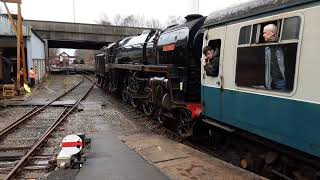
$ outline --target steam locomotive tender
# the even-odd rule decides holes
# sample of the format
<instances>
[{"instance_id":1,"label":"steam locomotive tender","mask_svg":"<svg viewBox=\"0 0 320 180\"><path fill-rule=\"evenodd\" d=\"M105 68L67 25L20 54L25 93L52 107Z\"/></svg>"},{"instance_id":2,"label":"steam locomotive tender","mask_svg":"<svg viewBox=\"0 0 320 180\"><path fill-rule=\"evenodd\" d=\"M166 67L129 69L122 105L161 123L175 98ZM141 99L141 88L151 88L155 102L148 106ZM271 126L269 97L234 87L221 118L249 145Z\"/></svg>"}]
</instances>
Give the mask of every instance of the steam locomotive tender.
<instances>
[{"instance_id":1,"label":"steam locomotive tender","mask_svg":"<svg viewBox=\"0 0 320 180\"><path fill-rule=\"evenodd\" d=\"M170 119L170 125L173 121L178 134L185 137L192 135L192 129L195 119L199 118L201 112L200 97L201 81L200 83L201 71L200 63L203 34L199 30L203 24L205 18L200 15L188 15L184 24L172 26L162 31L158 30L144 30L141 35L128 37L110 45L104 49L102 53L96 55L95 63L97 80L102 87L122 98L122 100L129 103L135 107L140 107L146 115L156 117L160 123L164 123Z\"/></svg>"}]
</instances>

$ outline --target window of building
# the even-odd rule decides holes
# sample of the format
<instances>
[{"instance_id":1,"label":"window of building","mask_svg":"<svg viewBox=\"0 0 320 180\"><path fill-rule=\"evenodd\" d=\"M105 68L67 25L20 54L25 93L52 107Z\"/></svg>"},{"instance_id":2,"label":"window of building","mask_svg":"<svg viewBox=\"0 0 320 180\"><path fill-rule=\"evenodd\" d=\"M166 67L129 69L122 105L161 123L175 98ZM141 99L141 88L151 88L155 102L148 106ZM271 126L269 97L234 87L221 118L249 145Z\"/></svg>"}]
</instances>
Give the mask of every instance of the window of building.
<instances>
[{"instance_id":1,"label":"window of building","mask_svg":"<svg viewBox=\"0 0 320 180\"><path fill-rule=\"evenodd\" d=\"M237 86L273 91L290 92L294 89L294 81L296 69L296 63L301 21L299 17L291 17L289 18L281 19L242 27L239 33L239 40L237 54L236 75L235 82ZM263 28L270 24L274 24L277 30L275 34L274 40L266 42L263 33ZM244 33L246 29L250 29L251 33L249 40L247 38L248 32ZM241 44L247 44L244 46ZM282 40L287 40L283 42Z\"/></svg>"}]
</instances>

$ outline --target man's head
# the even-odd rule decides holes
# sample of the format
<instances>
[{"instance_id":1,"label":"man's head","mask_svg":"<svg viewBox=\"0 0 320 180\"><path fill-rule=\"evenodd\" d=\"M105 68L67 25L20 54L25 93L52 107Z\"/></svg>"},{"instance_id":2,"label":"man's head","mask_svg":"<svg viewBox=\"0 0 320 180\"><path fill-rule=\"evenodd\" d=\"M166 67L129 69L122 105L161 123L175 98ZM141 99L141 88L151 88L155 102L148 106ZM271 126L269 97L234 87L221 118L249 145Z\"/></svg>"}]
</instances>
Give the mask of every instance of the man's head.
<instances>
[{"instance_id":1,"label":"man's head","mask_svg":"<svg viewBox=\"0 0 320 180\"><path fill-rule=\"evenodd\" d=\"M33 70L35 68L31 67L30 69Z\"/></svg>"},{"instance_id":2,"label":"man's head","mask_svg":"<svg viewBox=\"0 0 320 180\"><path fill-rule=\"evenodd\" d=\"M276 41L277 27L277 26L273 24L269 24L265 26L263 30L263 36L265 40L265 42L269 42Z\"/></svg>"},{"instance_id":3,"label":"man's head","mask_svg":"<svg viewBox=\"0 0 320 180\"><path fill-rule=\"evenodd\" d=\"M213 51L211 47L210 46L206 46L205 48L204 46L203 53L206 57L208 60L213 59Z\"/></svg>"}]
</instances>

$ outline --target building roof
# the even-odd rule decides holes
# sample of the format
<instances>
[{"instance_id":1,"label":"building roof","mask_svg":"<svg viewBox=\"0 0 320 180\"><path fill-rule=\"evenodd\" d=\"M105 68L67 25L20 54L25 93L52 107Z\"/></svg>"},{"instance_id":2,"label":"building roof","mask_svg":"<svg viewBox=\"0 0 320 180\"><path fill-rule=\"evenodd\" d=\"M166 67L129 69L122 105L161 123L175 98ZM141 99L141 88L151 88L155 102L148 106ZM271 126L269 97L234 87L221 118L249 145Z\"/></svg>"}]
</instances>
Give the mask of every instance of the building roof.
<instances>
[{"instance_id":1,"label":"building roof","mask_svg":"<svg viewBox=\"0 0 320 180\"><path fill-rule=\"evenodd\" d=\"M16 36L16 35L13 29L9 18L8 18L4 15L0 15L0 36ZM28 26L24 25L23 24L22 30L23 28L23 35L26 36L31 36L31 34L32 28Z\"/></svg>"},{"instance_id":2,"label":"building roof","mask_svg":"<svg viewBox=\"0 0 320 180\"><path fill-rule=\"evenodd\" d=\"M0 14L0 36L17 36L12 28L10 20L6 15ZM34 31L32 27L28 26L23 24L23 34L24 36L28 36L30 37L33 33L38 38L44 43L45 41Z\"/></svg>"},{"instance_id":3,"label":"building roof","mask_svg":"<svg viewBox=\"0 0 320 180\"><path fill-rule=\"evenodd\" d=\"M66 56L71 57L65 52L63 52L59 54L59 58L61 56Z\"/></svg>"},{"instance_id":4,"label":"building roof","mask_svg":"<svg viewBox=\"0 0 320 180\"><path fill-rule=\"evenodd\" d=\"M283 9L300 5L313 2L320 1L318 0L251 0L251 1L226 8L221 10L215 11L210 14L205 21L204 26L205 27L217 25L225 23L250 17L274 11Z\"/></svg>"}]
</instances>

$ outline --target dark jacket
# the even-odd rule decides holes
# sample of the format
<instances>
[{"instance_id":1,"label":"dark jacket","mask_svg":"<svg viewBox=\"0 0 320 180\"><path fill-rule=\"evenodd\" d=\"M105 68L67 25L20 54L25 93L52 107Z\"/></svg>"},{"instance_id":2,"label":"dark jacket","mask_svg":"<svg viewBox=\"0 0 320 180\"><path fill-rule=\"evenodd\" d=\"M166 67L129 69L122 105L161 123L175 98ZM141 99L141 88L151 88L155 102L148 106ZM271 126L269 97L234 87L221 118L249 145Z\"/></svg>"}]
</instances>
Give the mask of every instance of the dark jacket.
<instances>
[{"instance_id":1,"label":"dark jacket","mask_svg":"<svg viewBox=\"0 0 320 180\"><path fill-rule=\"evenodd\" d=\"M209 76L217 77L219 73L219 59L220 59L219 57L215 57L215 58L204 65L204 70L206 71L206 75Z\"/></svg>"}]
</instances>

